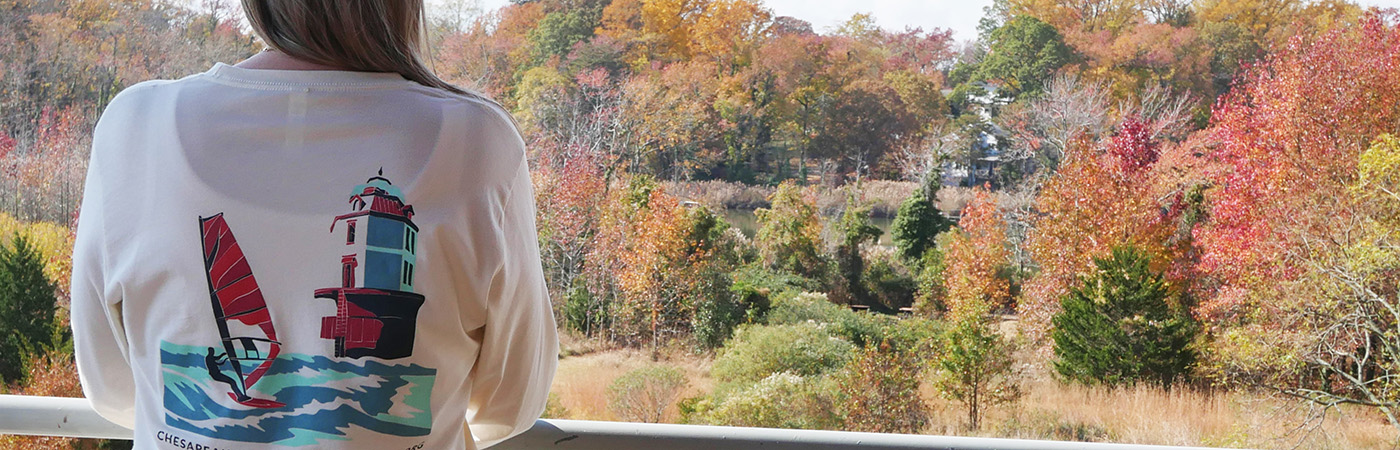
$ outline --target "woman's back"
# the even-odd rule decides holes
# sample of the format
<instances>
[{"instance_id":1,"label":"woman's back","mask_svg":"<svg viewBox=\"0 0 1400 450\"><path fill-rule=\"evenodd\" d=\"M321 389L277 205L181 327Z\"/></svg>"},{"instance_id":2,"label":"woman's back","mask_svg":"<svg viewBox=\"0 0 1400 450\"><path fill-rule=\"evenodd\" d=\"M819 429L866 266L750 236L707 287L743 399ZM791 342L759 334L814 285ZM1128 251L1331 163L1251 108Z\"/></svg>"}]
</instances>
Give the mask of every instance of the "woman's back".
<instances>
[{"instance_id":1,"label":"woman's back","mask_svg":"<svg viewBox=\"0 0 1400 450\"><path fill-rule=\"evenodd\" d=\"M87 394L107 418L135 427L137 448L158 448L165 442L184 449L314 445L320 448L462 448L464 416L479 443L489 444L528 427L542 409L555 364L557 341L535 240L533 196L522 143L508 115L490 102L421 85L392 73L247 69L219 64L207 72L179 80L140 83L115 98L98 124L75 252L73 316L79 366Z\"/></svg>"}]
</instances>

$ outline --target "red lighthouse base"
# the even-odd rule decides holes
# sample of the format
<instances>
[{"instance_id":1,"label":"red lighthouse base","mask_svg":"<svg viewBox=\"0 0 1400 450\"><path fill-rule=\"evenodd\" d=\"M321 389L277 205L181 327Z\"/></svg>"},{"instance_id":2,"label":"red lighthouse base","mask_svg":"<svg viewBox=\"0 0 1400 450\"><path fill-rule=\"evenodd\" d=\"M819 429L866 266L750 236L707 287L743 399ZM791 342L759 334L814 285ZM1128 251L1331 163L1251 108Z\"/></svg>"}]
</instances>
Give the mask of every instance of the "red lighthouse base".
<instances>
[{"instance_id":1,"label":"red lighthouse base","mask_svg":"<svg viewBox=\"0 0 1400 450\"><path fill-rule=\"evenodd\" d=\"M321 337L335 340L335 357L359 358L369 356L385 359L396 359L412 355L418 312L424 302L424 296L410 292L363 288L326 288L315 290L315 297L334 300L337 305L337 315L322 318Z\"/></svg>"}]
</instances>

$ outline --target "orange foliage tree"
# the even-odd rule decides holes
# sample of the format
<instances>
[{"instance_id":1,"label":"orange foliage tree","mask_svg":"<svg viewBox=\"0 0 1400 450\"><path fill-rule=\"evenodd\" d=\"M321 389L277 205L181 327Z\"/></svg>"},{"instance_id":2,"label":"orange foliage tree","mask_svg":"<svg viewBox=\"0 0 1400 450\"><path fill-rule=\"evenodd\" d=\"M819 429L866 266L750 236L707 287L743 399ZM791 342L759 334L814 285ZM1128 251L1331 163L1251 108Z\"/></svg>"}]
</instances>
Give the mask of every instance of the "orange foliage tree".
<instances>
[{"instance_id":1,"label":"orange foliage tree","mask_svg":"<svg viewBox=\"0 0 1400 450\"><path fill-rule=\"evenodd\" d=\"M1060 299L1068 294L1071 286L1094 269L1093 258L1107 256L1113 247L1130 245L1143 250L1151 258L1155 270L1167 272L1169 282L1184 283L1189 274L1187 257L1191 247L1189 236L1179 230L1183 213L1187 210L1188 179L1173 178L1181 167L1160 163L1162 144L1151 136L1151 124L1131 115L1118 126L1117 133L1101 145L1081 140L1076 146L1088 147L1081 156L1071 159L1049 180L1034 202L1037 213L1027 240L1028 251L1039 270L1026 282L1019 308L1029 336L1038 339L1045 337L1052 317L1058 312Z\"/></svg>"},{"instance_id":2,"label":"orange foliage tree","mask_svg":"<svg viewBox=\"0 0 1400 450\"><path fill-rule=\"evenodd\" d=\"M947 245L944 258L945 268L944 272L949 318L954 321L970 320L979 321L988 313L1011 306L1010 276L1008 272L1010 254L1007 246L1006 227L993 194L984 189L979 189L971 203L964 209L957 228Z\"/></svg>"}]
</instances>

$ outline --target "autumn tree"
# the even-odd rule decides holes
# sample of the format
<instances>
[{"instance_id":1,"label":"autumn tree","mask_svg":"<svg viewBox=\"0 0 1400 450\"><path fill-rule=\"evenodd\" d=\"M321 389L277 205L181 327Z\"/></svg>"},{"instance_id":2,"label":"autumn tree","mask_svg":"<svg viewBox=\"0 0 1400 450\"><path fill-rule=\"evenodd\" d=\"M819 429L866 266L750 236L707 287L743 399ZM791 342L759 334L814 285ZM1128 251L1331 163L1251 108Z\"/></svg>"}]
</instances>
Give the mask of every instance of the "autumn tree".
<instances>
[{"instance_id":1,"label":"autumn tree","mask_svg":"<svg viewBox=\"0 0 1400 450\"><path fill-rule=\"evenodd\" d=\"M537 219L541 257L551 290L551 298L564 303L556 306L561 311L564 324L591 336L602 332L612 313L607 295L596 295L598 289L590 290L585 276L599 236L601 215L608 197L608 182L604 173L603 159L596 154L578 154L541 157L532 172L538 208ZM543 153L556 149L552 147L538 148Z\"/></svg>"},{"instance_id":2,"label":"autumn tree","mask_svg":"<svg viewBox=\"0 0 1400 450\"><path fill-rule=\"evenodd\" d=\"M1094 141L1108 133L1112 126L1107 88L1101 83L1083 80L1074 75L1056 75L1047 83L1044 95L1029 102L999 117L1002 127L1010 132L1012 139L1007 155L1008 159L1029 162L1031 171L1043 169L1053 172L1065 161L1073 158L1068 152L1077 148L1083 150L1083 145L1074 145L1084 141Z\"/></svg>"},{"instance_id":3,"label":"autumn tree","mask_svg":"<svg viewBox=\"0 0 1400 450\"><path fill-rule=\"evenodd\" d=\"M613 330L627 339L648 343L654 348L665 340L685 331L689 323L690 298L681 294L676 275L685 250L685 231L681 218L683 211L675 198L665 194L663 190L642 180L633 181L628 192L619 193L627 197L625 209L632 210L630 220L624 223L627 237L625 246L620 253L620 269L616 274L622 297L616 312L618 326Z\"/></svg>"},{"instance_id":4,"label":"autumn tree","mask_svg":"<svg viewBox=\"0 0 1400 450\"><path fill-rule=\"evenodd\" d=\"M1390 387L1396 353L1394 335L1395 273L1388 196L1388 172L1396 147L1392 139L1376 137L1392 132L1400 113L1395 99L1400 99L1400 35L1378 17L1368 17L1358 29L1334 29L1316 37L1294 37L1291 45L1260 64L1216 108L1210 134L1215 143L1208 155L1222 164L1211 173L1216 186L1209 193L1209 221L1196 233L1202 247L1200 269L1210 277L1196 311L1221 337L1210 355L1213 369L1226 379L1272 389L1323 405L1357 404L1375 408L1400 429Z\"/></svg>"},{"instance_id":5,"label":"autumn tree","mask_svg":"<svg viewBox=\"0 0 1400 450\"><path fill-rule=\"evenodd\" d=\"M1010 275L1008 271L1009 254L1006 245L1005 226L992 193L985 190L978 190L974 199L964 210L957 229L952 236L943 255L944 275L949 315L954 320L977 320L995 311L1011 306Z\"/></svg>"},{"instance_id":6,"label":"autumn tree","mask_svg":"<svg viewBox=\"0 0 1400 450\"><path fill-rule=\"evenodd\" d=\"M896 348L887 341L868 346L857 354L837 376L843 401L841 405L846 429L856 431L911 434L921 432L929 422L929 408L918 393L923 363L917 354Z\"/></svg>"},{"instance_id":7,"label":"autumn tree","mask_svg":"<svg viewBox=\"0 0 1400 450\"><path fill-rule=\"evenodd\" d=\"M1115 246L1134 246L1150 256L1154 270L1165 272L1169 280L1184 283L1190 278L1192 261L1188 257L1194 245L1190 232L1194 224L1186 219L1189 179L1170 178L1182 166L1158 165L1164 145L1152 136L1150 122L1130 116L1118 125L1116 134L1100 143L1081 142L1078 156L1066 163L1046 183L1035 200L1034 208L1039 215L1032 221L1026 244L1030 256L1039 269L1025 284L1018 311L1022 313L1027 332L1034 340L1042 339L1051 327L1050 319L1058 312L1060 301L1081 278L1090 275L1094 269L1093 258L1108 255Z\"/></svg>"},{"instance_id":8,"label":"autumn tree","mask_svg":"<svg viewBox=\"0 0 1400 450\"><path fill-rule=\"evenodd\" d=\"M636 119L629 132L631 141L627 158L634 169L672 180L685 179L714 167L724 158L719 150L717 129L711 125L717 122L714 104L718 84L717 69L714 64L701 61L692 62L673 64L660 71L631 78L623 87L624 115Z\"/></svg>"},{"instance_id":9,"label":"autumn tree","mask_svg":"<svg viewBox=\"0 0 1400 450\"><path fill-rule=\"evenodd\" d=\"M972 430L979 429L986 411L992 407L1016 401L1020 397L1019 374L1014 367L1013 348L1010 342L994 332L984 318L958 319L944 337L942 349L936 363L937 370L933 383L942 396L963 405L967 415L967 427Z\"/></svg>"},{"instance_id":10,"label":"autumn tree","mask_svg":"<svg viewBox=\"0 0 1400 450\"><path fill-rule=\"evenodd\" d=\"M756 240L765 263L774 268L816 279L824 279L829 265L821 251L821 223L814 201L809 194L793 183L784 181L769 198L771 208L756 210L760 227L756 234Z\"/></svg>"},{"instance_id":11,"label":"autumn tree","mask_svg":"<svg viewBox=\"0 0 1400 450\"><path fill-rule=\"evenodd\" d=\"M437 50L432 53L434 71L445 80L477 90L501 102L508 107L513 108L515 84L519 81L517 77L530 68L534 58L534 48L528 34L546 14L543 4L539 2L516 4L483 14L472 20L462 33L442 37Z\"/></svg>"},{"instance_id":12,"label":"autumn tree","mask_svg":"<svg viewBox=\"0 0 1400 450\"><path fill-rule=\"evenodd\" d=\"M25 219L67 223L76 211L86 166L89 133L100 111L119 91L136 82L156 78L172 79L206 70L216 61L236 61L254 53L254 38L237 25L239 19L226 1L205 2L199 7L178 7L151 1L18 0L5 3L5 14L0 15L0 53L5 54L0 68L0 142L0 192L0 209Z\"/></svg>"},{"instance_id":13,"label":"autumn tree","mask_svg":"<svg viewBox=\"0 0 1400 450\"><path fill-rule=\"evenodd\" d=\"M1070 2L1051 0L1006 0L1006 13L1010 16L1030 16L1049 24L1060 30L1082 30L1086 32L1105 31L1118 31L1144 18L1144 13L1139 0L1089 0Z\"/></svg>"},{"instance_id":14,"label":"autumn tree","mask_svg":"<svg viewBox=\"0 0 1400 450\"><path fill-rule=\"evenodd\" d=\"M710 0L696 18L693 26L690 44L695 54L712 59L720 66L732 71L737 65L747 65L747 58L753 53L753 49L768 35L770 25L773 17L771 12L758 1L750 0Z\"/></svg>"}]
</instances>

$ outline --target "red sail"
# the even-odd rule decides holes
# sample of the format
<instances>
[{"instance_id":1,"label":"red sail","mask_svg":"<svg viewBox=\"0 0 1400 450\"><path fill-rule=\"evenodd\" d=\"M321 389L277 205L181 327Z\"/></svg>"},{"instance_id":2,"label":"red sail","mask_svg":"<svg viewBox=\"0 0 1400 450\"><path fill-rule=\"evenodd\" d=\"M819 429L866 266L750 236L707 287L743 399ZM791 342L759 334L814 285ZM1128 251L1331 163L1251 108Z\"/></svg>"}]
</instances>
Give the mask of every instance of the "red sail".
<instances>
[{"instance_id":1,"label":"red sail","mask_svg":"<svg viewBox=\"0 0 1400 450\"><path fill-rule=\"evenodd\" d=\"M268 369L280 351L280 346L275 333L266 303L245 257L221 213L208 218L201 218L204 258L216 318L227 353L231 360L261 360L260 364L252 371L242 377L245 388L254 384ZM230 336L228 325L230 321L261 329L263 336ZM241 354L236 349L235 342L243 346ZM268 347L265 355L258 342ZM235 370L241 372L236 363Z\"/></svg>"}]
</instances>

